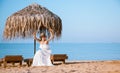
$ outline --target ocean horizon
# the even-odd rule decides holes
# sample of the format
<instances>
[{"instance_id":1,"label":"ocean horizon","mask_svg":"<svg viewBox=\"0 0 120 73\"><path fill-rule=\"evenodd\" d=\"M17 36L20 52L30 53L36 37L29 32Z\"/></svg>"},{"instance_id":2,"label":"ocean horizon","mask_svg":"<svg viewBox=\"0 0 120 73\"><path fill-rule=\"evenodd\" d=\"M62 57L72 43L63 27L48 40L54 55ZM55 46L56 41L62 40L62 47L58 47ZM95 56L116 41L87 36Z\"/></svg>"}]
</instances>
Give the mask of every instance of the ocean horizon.
<instances>
[{"instance_id":1,"label":"ocean horizon","mask_svg":"<svg viewBox=\"0 0 120 73\"><path fill-rule=\"evenodd\" d=\"M120 43L51 43L49 44L50 46L51 51L52 49L52 54L67 54L68 56L68 60L120 60ZM32 43L0 43L0 58L2 58L6 55L21 55L25 58L33 58L34 54L34 44ZM37 43L36 46L36 50L40 49L39 48L39 43Z\"/></svg>"}]
</instances>

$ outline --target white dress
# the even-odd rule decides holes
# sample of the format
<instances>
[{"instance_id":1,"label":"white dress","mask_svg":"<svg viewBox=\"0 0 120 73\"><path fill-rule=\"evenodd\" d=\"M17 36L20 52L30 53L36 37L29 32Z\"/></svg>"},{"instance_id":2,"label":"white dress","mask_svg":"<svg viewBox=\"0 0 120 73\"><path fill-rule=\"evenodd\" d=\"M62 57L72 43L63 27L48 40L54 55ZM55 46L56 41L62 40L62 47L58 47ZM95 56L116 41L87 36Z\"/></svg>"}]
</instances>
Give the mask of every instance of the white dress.
<instances>
[{"instance_id":1,"label":"white dress","mask_svg":"<svg viewBox=\"0 0 120 73\"><path fill-rule=\"evenodd\" d=\"M41 44L39 48L40 48L35 54L33 60L32 66L52 66L51 60L50 59L51 51L48 44ZM41 50L40 51L40 49L41 49Z\"/></svg>"}]
</instances>

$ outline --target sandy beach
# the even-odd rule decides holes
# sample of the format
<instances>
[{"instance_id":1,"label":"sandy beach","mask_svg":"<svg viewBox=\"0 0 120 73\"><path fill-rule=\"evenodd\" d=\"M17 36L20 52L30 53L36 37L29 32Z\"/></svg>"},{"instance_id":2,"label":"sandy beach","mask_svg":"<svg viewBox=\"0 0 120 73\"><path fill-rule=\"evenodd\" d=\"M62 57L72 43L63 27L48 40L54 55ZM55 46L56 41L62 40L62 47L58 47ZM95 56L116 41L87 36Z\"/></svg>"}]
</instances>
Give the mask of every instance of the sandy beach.
<instances>
[{"instance_id":1,"label":"sandy beach","mask_svg":"<svg viewBox=\"0 0 120 73\"><path fill-rule=\"evenodd\" d=\"M120 60L116 60L118 61L76 61L68 62L65 64L55 65L50 67L46 66L48 67L43 66L39 67L28 67L23 64L23 66L21 67L17 67L17 65L15 66L9 66L8 64L8 67L4 68L1 66L0 69L0 73L120 73Z\"/></svg>"}]
</instances>

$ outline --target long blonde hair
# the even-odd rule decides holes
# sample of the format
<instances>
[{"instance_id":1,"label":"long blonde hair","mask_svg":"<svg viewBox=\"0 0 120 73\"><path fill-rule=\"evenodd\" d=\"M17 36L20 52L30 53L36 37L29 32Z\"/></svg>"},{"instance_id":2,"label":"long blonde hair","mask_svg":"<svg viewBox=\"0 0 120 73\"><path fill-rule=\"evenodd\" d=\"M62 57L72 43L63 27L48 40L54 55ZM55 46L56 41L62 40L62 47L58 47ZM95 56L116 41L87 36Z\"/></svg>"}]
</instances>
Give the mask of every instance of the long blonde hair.
<instances>
[{"instance_id":1,"label":"long blonde hair","mask_svg":"<svg viewBox=\"0 0 120 73\"><path fill-rule=\"evenodd\" d=\"M40 32L40 38L39 36L41 42L42 38L42 37L46 37L46 34L42 32L41 34Z\"/></svg>"}]
</instances>

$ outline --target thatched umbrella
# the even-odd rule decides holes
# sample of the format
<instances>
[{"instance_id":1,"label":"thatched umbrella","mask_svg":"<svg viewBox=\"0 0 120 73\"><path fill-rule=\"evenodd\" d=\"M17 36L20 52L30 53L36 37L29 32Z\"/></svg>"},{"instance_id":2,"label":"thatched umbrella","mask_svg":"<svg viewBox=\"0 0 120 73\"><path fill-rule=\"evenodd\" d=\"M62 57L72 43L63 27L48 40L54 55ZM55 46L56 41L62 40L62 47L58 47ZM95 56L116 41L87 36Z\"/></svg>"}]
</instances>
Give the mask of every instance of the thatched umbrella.
<instances>
[{"instance_id":1,"label":"thatched umbrella","mask_svg":"<svg viewBox=\"0 0 120 73\"><path fill-rule=\"evenodd\" d=\"M61 17L59 17L55 14L50 11L44 7L41 6L35 3L33 4L32 4L17 12L8 17L6 23L4 33L4 38L7 39L13 39L18 37L22 38L26 38L31 37L33 36L33 32L37 32L36 31L40 34L41 32L45 32L49 39L50 35L50 32L52 31L55 39L56 38L57 38L61 36L62 26L62 22L60 18ZM36 42L34 40L34 54L35 52L36 46ZM50 28L51 31L49 31Z\"/></svg>"}]
</instances>

